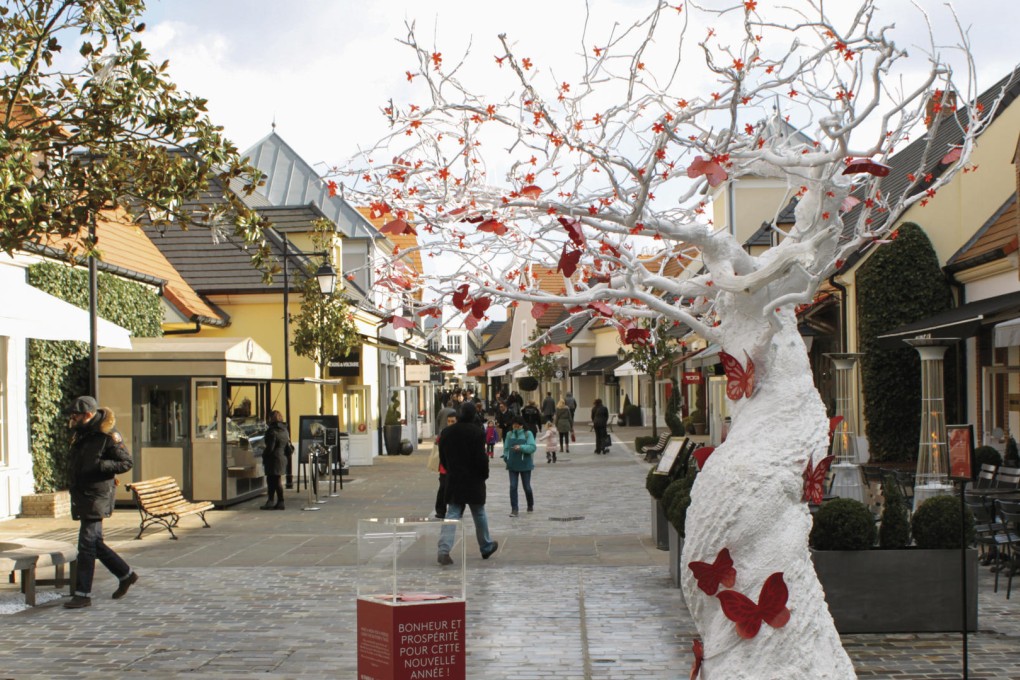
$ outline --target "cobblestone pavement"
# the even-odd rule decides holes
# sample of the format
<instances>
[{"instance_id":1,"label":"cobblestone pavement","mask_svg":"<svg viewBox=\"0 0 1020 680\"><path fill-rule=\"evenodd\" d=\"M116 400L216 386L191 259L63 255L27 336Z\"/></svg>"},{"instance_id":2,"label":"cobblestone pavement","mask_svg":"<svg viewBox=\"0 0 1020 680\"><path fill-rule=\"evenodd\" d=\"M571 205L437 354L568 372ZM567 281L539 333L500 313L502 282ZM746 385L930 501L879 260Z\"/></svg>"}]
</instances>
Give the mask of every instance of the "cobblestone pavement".
<instances>
[{"instance_id":1,"label":"cobblestone pavement","mask_svg":"<svg viewBox=\"0 0 1020 680\"><path fill-rule=\"evenodd\" d=\"M0 678L249 678L355 678L356 520L367 517L427 516L432 511L437 477L425 469L425 450L410 456L378 458L372 467L355 468L340 495L320 505L319 512L301 512L307 496L288 489L286 512L259 512L257 499L208 515L213 528L204 530L197 518L183 518L177 542L152 529L136 542L138 515L133 509L118 510L105 526L108 540L142 576L124 600L108 599L117 583L104 569L98 567L93 607L74 611L64 610L58 601L0 619ZM500 541L500 552L483 562L470 538L467 556L467 674L469 678L651 680L687 677L694 628L679 591L670 586L667 554L650 543L650 501L643 484L648 465L619 443L609 456L594 456L592 433L578 431L578 442L552 466L540 456L533 480L537 511L509 518L508 481L498 457L493 463L487 507L493 537ZM861 678L942 679L963 677L960 634L844 635L844 643ZM969 637L970 679L1020 680L1020 628L1015 601L992 591L992 576L981 570L979 632ZM76 541L76 524L70 520L16 520L0 523L0 539L19 536ZM618 429L617 434L633 439L634 428Z\"/></svg>"}]
</instances>

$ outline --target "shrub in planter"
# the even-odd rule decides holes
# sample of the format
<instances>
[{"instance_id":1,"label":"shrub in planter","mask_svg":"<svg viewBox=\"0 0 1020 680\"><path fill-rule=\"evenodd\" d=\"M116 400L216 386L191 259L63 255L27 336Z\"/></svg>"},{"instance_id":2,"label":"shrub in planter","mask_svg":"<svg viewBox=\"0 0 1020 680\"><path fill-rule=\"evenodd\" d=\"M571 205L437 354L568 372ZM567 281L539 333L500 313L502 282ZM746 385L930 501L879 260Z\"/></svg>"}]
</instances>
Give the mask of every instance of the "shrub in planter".
<instances>
[{"instance_id":1,"label":"shrub in planter","mask_svg":"<svg viewBox=\"0 0 1020 680\"><path fill-rule=\"evenodd\" d=\"M649 435L650 436L639 436L635 438L634 443L634 450L640 454L642 447L653 444L657 441L657 437L653 437Z\"/></svg>"},{"instance_id":2,"label":"shrub in planter","mask_svg":"<svg viewBox=\"0 0 1020 680\"><path fill-rule=\"evenodd\" d=\"M670 431L672 436L677 437L684 436L686 432L683 422L680 416L680 391L676 380L674 378L671 382L671 394L666 406L664 417L666 424Z\"/></svg>"},{"instance_id":3,"label":"shrub in planter","mask_svg":"<svg viewBox=\"0 0 1020 680\"><path fill-rule=\"evenodd\" d=\"M384 419L384 442L387 455L398 455L400 452L401 436L400 401L394 394Z\"/></svg>"},{"instance_id":4,"label":"shrub in planter","mask_svg":"<svg viewBox=\"0 0 1020 680\"><path fill-rule=\"evenodd\" d=\"M883 479L882 490L884 502L879 533L879 546L884 549L902 549L910 544L910 523L906 503L899 486L892 475L888 475Z\"/></svg>"},{"instance_id":5,"label":"shrub in planter","mask_svg":"<svg viewBox=\"0 0 1020 680\"><path fill-rule=\"evenodd\" d=\"M1002 465L1002 456L996 448L985 445L976 448L972 457L973 465L973 472L972 477L975 479L983 464L993 465L997 467Z\"/></svg>"},{"instance_id":6,"label":"shrub in planter","mask_svg":"<svg viewBox=\"0 0 1020 680\"><path fill-rule=\"evenodd\" d=\"M685 537L685 527L686 513L691 503L691 493L698 471L694 467L683 477L670 484L663 498L668 520L681 537ZM666 496L672 490L672 495Z\"/></svg>"},{"instance_id":7,"label":"shrub in planter","mask_svg":"<svg viewBox=\"0 0 1020 680\"><path fill-rule=\"evenodd\" d=\"M918 548L931 549L960 549L961 529L960 500L953 496L937 496L926 500L914 512L911 523L912 534ZM970 545L974 540L975 534L973 517L968 508L965 519L966 544Z\"/></svg>"},{"instance_id":8,"label":"shrub in planter","mask_svg":"<svg viewBox=\"0 0 1020 680\"><path fill-rule=\"evenodd\" d=\"M1018 445L1015 439L1011 435L1007 440L1004 455L1004 462L1006 465L1015 467L1020 465L1020 450L1018 450Z\"/></svg>"},{"instance_id":9,"label":"shrub in planter","mask_svg":"<svg viewBox=\"0 0 1020 680\"><path fill-rule=\"evenodd\" d=\"M649 469L646 479L646 488L652 497L657 500L661 500L666 489L673 480L667 475L655 474L655 466Z\"/></svg>"},{"instance_id":10,"label":"shrub in planter","mask_svg":"<svg viewBox=\"0 0 1020 680\"><path fill-rule=\"evenodd\" d=\"M866 550L874 545L876 538L874 518L867 506L862 502L846 498L837 498L824 503L814 515L814 523L809 539L810 545L817 550Z\"/></svg>"},{"instance_id":11,"label":"shrub in planter","mask_svg":"<svg viewBox=\"0 0 1020 680\"><path fill-rule=\"evenodd\" d=\"M626 408L625 413L626 421L628 426L642 426L642 414L640 406L632 404Z\"/></svg>"}]
</instances>

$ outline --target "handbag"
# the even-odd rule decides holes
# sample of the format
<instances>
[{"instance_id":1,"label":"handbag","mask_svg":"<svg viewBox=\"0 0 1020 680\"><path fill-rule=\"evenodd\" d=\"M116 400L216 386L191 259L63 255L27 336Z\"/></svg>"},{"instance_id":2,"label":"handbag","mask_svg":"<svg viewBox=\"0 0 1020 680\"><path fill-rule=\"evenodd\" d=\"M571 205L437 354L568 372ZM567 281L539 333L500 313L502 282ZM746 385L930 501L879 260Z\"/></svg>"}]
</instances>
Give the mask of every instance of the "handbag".
<instances>
[{"instance_id":1,"label":"handbag","mask_svg":"<svg viewBox=\"0 0 1020 680\"><path fill-rule=\"evenodd\" d=\"M572 442L576 442L576 436L574 431L572 430L571 429L570 436L570 441Z\"/></svg>"},{"instance_id":2,"label":"handbag","mask_svg":"<svg viewBox=\"0 0 1020 680\"><path fill-rule=\"evenodd\" d=\"M440 467L440 456L438 446L433 446L433 448L427 459L426 466L428 470L439 473Z\"/></svg>"}]
</instances>

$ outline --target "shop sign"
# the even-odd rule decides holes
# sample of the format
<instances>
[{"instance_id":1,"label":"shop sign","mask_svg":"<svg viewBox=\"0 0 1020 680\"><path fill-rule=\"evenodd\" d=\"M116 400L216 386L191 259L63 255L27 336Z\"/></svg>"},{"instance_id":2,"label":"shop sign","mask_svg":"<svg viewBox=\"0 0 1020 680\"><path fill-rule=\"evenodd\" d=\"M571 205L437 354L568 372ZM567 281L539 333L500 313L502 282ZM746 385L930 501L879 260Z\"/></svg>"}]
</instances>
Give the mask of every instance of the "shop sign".
<instances>
[{"instance_id":1,"label":"shop sign","mask_svg":"<svg viewBox=\"0 0 1020 680\"><path fill-rule=\"evenodd\" d=\"M1009 393L1007 397L1008 403L1008 411L1020 411L1020 393Z\"/></svg>"},{"instance_id":2,"label":"shop sign","mask_svg":"<svg viewBox=\"0 0 1020 680\"><path fill-rule=\"evenodd\" d=\"M405 378L406 382L430 382L430 366L427 364L405 364Z\"/></svg>"},{"instance_id":3,"label":"shop sign","mask_svg":"<svg viewBox=\"0 0 1020 680\"><path fill-rule=\"evenodd\" d=\"M352 350L346 357L332 359L327 366L327 375L330 377L358 377L360 374L360 351L356 351Z\"/></svg>"},{"instance_id":4,"label":"shop sign","mask_svg":"<svg viewBox=\"0 0 1020 680\"><path fill-rule=\"evenodd\" d=\"M704 375L699 371L684 371L682 374L682 384L686 385L693 384L704 384Z\"/></svg>"},{"instance_id":5,"label":"shop sign","mask_svg":"<svg viewBox=\"0 0 1020 680\"><path fill-rule=\"evenodd\" d=\"M358 680L414 680L430 678L443 678L449 680L466 680L465 624L465 604L464 600L391 604L360 597L357 602Z\"/></svg>"}]
</instances>

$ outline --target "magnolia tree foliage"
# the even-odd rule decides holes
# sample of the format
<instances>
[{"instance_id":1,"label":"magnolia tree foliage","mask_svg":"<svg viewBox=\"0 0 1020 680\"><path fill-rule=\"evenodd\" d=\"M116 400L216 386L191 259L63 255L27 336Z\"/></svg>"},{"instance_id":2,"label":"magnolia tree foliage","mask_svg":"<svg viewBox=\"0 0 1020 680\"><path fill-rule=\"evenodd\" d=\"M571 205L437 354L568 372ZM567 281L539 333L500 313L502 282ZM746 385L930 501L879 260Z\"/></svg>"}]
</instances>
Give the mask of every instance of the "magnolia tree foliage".
<instances>
[{"instance_id":1,"label":"magnolia tree foliage","mask_svg":"<svg viewBox=\"0 0 1020 680\"><path fill-rule=\"evenodd\" d=\"M155 64L142 43L144 0L21 0L0 4L0 170L0 249L9 254L28 243L44 243L54 237L75 236L102 211L119 206L141 213L158 224L231 230L254 246L254 261L259 265L265 255L258 215L246 208L234 192L225 191L225 201L195 206L211 177L218 176L242 194L256 190L258 173L241 159L236 148L207 117L205 100L180 91L167 75L167 63ZM82 245L90 253L97 245L86 239Z\"/></svg>"},{"instance_id":2,"label":"magnolia tree foliage","mask_svg":"<svg viewBox=\"0 0 1020 680\"><path fill-rule=\"evenodd\" d=\"M828 423L797 328L795 306L811 302L819 282L838 271L846 259L891 229L907 206L926 202L962 168L990 112L982 112L937 56L912 47L914 60L893 42L893 31L877 23L875 2L867 0L838 21L808 0L780 9L751 0L723 9L659 3L646 19L602 37L580 36L577 72L541 62L500 35L484 86L467 83L469 54L456 63L440 47L421 43L412 26L404 42L415 65L406 73L418 101L386 107L394 133L367 151L357 172L343 178L346 191L388 219L383 231L420 234L425 255L445 258L439 272L427 278L391 277L391 288L405 294L424 293L417 313L438 315L442 304L454 304L470 326L483 319L491 303L563 304L573 315L570 326L598 316L617 327L627 345L655 342L642 320L684 325L725 350L733 422L726 441L703 462L686 520L684 596L703 640L703 678L847 678L855 676L826 608L807 548L811 519L805 503L806 468L826 455ZM781 179L799 199L792 227L774 228L778 245L754 256L726 229L717 229L706 217L707 193L749 176ZM933 124L957 126L957 148L928 150L905 192L889 196L878 189L883 163L924 120L929 99L952 115L934 117ZM537 285L537 266L553 267L563 274L561 292L549 294ZM936 178L924 172L936 155L946 167ZM805 134L782 134L786 122ZM488 94L495 85L506 83L503 95ZM707 74L699 87L695 63ZM924 74L900 81L897 72Z\"/></svg>"},{"instance_id":3,"label":"magnolia tree foliage","mask_svg":"<svg viewBox=\"0 0 1020 680\"><path fill-rule=\"evenodd\" d=\"M550 352L551 345L538 342L544 334L539 329L535 329L532 333L527 351L522 358L523 363L527 366L529 375L542 382L546 382L552 379L559 365L554 352Z\"/></svg>"}]
</instances>

